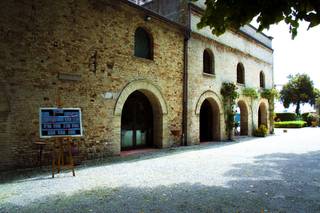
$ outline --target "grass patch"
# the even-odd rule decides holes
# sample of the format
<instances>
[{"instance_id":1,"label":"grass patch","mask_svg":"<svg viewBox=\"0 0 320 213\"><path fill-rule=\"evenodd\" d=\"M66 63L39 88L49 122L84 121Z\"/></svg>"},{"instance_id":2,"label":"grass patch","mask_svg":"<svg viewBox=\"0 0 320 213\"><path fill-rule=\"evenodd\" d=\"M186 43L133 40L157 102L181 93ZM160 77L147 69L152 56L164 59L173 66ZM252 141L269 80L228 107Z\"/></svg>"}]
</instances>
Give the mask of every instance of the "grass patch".
<instances>
[{"instance_id":1,"label":"grass patch","mask_svg":"<svg viewBox=\"0 0 320 213\"><path fill-rule=\"evenodd\" d=\"M279 122L274 122L274 127L277 128L301 128L305 127L307 123L304 121L283 121Z\"/></svg>"}]
</instances>

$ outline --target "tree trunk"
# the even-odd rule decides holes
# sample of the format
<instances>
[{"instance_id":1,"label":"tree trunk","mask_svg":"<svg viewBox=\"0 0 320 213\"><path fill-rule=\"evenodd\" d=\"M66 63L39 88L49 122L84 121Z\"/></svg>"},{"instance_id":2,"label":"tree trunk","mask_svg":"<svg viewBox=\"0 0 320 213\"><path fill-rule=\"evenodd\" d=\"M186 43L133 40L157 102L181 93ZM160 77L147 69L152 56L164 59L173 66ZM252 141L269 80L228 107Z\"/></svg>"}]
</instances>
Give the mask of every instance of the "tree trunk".
<instances>
[{"instance_id":1,"label":"tree trunk","mask_svg":"<svg viewBox=\"0 0 320 213\"><path fill-rule=\"evenodd\" d=\"M295 110L297 115L300 115L300 101L298 101L296 106L296 110Z\"/></svg>"}]
</instances>

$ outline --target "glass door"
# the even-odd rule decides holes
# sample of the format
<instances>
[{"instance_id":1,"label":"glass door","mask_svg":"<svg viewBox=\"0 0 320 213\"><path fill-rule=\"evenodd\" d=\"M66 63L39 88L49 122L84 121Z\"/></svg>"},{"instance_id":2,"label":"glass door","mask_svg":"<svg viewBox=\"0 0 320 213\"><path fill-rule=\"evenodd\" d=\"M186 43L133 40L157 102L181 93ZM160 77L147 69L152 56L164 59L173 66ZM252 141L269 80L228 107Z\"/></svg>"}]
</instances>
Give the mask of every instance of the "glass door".
<instances>
[{"instance_id":1,"label":"glass door","mask_svg":"<svg viewBox=\"0 0 320 213\"><path fill-rule=\"evenodd\" d=\"M148 99L143 93L136 91L130 95L125 103L122 113L121 124L121 149L124 150L140 148L150 146L152 146L153 124L153 116L152 107Z\"/></svg>"}]
</instances>

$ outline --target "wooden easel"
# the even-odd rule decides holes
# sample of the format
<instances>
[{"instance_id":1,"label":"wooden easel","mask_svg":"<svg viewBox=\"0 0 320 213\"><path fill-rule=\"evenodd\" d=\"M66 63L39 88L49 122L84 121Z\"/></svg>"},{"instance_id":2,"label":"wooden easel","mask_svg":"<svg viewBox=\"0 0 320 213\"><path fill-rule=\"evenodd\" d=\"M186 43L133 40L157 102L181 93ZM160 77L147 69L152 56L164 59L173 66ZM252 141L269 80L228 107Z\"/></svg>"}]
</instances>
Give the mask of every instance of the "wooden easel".
<instances>
[{"instance_id":1,"label":"wooden easel","mask_svg":"<svg viewBox=\"0 0 320 213\"><path fill-rule=\"evenodd\" d=\"M70 137L67 137L63 138L56 138L56 140L54 142L52 152L52 178L54 178L55 168L57 165L58 173L60 173L61 168L69 168L72 170L73 176L75 176L74 165L73 157L72 155L71 148L72 138ZM66 146L67 148L67 149L69 160L69 164L65 165L64 158L64 151ZM58 107L62 107L62 104L59 92L58 93L56 102ZM58 147L58 150L56 150L56 147ZM57 160L57 164L56 166L56 162Z\"/></svg>"},{"instance_id":2,"label":"wooden easel","mask_svg":"<svg viewBox=\"0 0 320 213\"><path fill-rule=\"evenodd\" d=\"M57 173L60 173L62 167L63 168L67 168L72 170L73 176L75 176L74 166L74 162L71 149L72 149L71 142L72 144L72 138L70 137L66 137L68 138L56 138L56 139L53 146L52 161L52 178L54 178L55 169L57 166ZM64 153L65 147L68 153L67 155L69 159L69 160L68 164L65 164L64 157L65 157Z\"/></svg>"}]
</instances>

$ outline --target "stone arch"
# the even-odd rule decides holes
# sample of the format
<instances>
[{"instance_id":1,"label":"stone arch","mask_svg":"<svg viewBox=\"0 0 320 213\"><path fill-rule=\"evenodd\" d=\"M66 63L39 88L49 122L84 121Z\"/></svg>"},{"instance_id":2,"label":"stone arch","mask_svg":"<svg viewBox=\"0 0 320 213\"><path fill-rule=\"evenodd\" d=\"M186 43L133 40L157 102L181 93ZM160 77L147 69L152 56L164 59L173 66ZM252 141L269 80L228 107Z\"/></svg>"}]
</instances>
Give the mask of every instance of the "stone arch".
<instances>
[{"instance_id":1,"label":"stone arch","mask_svg":"<svg viewBox=\"0 0 320 213\"><path fill-rule=\"evenodd\" d=\"M262 100L263 101L260 101L258 109L258 127L260 127L260 125L265 125L268 129L268 105L266 101Z\"/></svg>"},{"instance_id":2,"label":"stone arch","mask_svg":"<svg viewBox=\"0 0 320 213\"><path fill-rule=\"evenodd\" d=\"M151 104L153 112L153 143L155 146L160 148L168 146L167 141L167 128L164 127L167 123L167 119L166 116L168 112L167 110L167 106L163 97L159 89L151 83L147 81L143 80L138 80L128 84L122 91L116 102L114 113L115 117L116 117L115 122L118 122L117 126L121 129L121 118L123 108L126 101L130 95L136 91L143 93L147 98ZM118 135L119 137L118 141L120 142L121 137L120 135L121 130Z\"/></svg>"},{"instance_id":3,"label":"stone arch","mask_svg":"<svg viewBox=\"0 0 320 213\"><path fill-rule=\"evenodd\" d=\"M241 100L238 100L237 105L240 109L240 135L249 135L249 109L247 103L243 100L239 99Z\"/></svg>"},{"instance_id":4,"label":"stone arch","mask_svg":"<svg viewBox=\"0 0 320 213\"><path fill-rule=\"evenodd\" d=\"M201 135L203 131L201 128L203 120L203 112L205 106L210 112L211 118L207 118L210 120L207 120L211 125L208 130L208 131L212 131L212 133L208 139L210 141L218 141L222 139L222 123L224 118L223 117L223 110L222 106L221 101L218 95L212 91L205 91L200 97L197 103L195 113L199 119L199 138L201 142L205 140L202 140Z\"/></svg>"},{"instance_id":5,"label":"stone arch","mask_svg":"<svg viewBox=\"0 0 320 213\"><path fill-rule=\"evenodd\" d=\"M163 96L160 91L156 86L149 82L145 80L137 80L128 84L121 92L118 98L115 106L114 115L119 116L121 116L122 109L125 102L130 94L135 91L141 91L149 98L151 102L155 102L159 104L160 110L162 114L166 114L168 113L167 108L167 106L163 97Z\"/></svg>"},{"instance_id":6,"label":"stone arch","mask_svg":"<svg viewBox=\"0 0 320 213\"><path fill-rule=\"evenodd\" d=\"M223 109L221 102L222 104L222 102L220 98L215 92L209 90L205 92L200 96L196 105L195 114L198 115L200 114L200 110L203 103L206 99L210 100L214 100L217 104L220 110L220 113L222 113L222 109Z\"/></svg>"}]
</instances>

